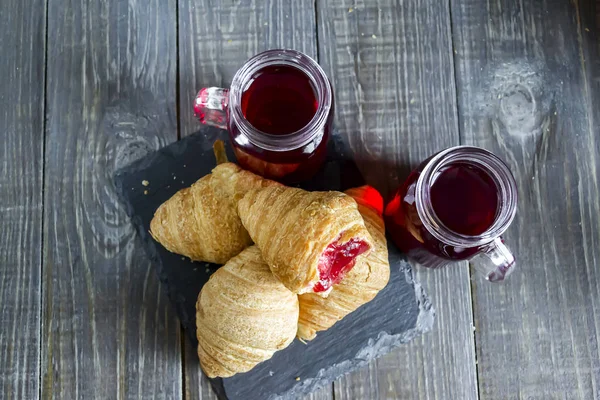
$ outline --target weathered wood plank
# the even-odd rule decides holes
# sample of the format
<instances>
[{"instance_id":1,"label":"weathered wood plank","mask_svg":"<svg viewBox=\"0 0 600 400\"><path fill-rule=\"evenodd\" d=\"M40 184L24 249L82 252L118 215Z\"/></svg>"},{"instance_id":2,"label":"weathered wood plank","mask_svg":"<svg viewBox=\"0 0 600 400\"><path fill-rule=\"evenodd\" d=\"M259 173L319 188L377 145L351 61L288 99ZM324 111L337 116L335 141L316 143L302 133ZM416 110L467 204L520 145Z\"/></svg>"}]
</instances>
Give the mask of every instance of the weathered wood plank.
<instances>
[{"instance_id":1,"label":"weathered wood plank","mask_svg":"<svg viewBox=\"0 0 600 400\"><path fill-rule=\"evenodd\" d=\"M40 280L41 272L43 141L45 32L46 0L10 0L0 2L0 90L0 169L0 399L35 399L39 397L39 374L41 295Z\"/></svg>"},{"instance_id":2,"label":"weathered wood plank","mask_svg":"<svg viewBox=\"0 0 600 400\"><path fill-rule=\"evenodd\" d=\"M50 0L48 22L48 75L45 181L43 324L44 346L42 350L43 398L87 399L160 398L182 398L180 326L154 272L114 191L112 180L113 172L136 158L177 138L176 105L176 0L155 0L148 2L107 0L93 1Z\"/></svg>"},{"instance_id":3,"label":"weathered wood plank","mask_svg":"<svg viewBox=\"0 0 600 400\"><path fill-rule=\"evenodd\" d=\"M179 9L180 123L182 136L189 135L198 129L198 123L193 114L193 99L200 88L207 86L225 86L229 85L235 73L248 58L264 50L275 48L293 48L317 59L316 24L313 2L308 0L285 2L270 0L262 3L253 1L227 2L179 0ZM185 392L188 399L211 399L215 398L206 379L201 372L195 348L186 339L185 362ZM326 387L308 397L316 400L332 398L331 387Z\"/></svg>"},{"instance_id":4,"label":"weathered wood plank","mask_svg":"<svg viewBox=\"0 0 600 400\"><path fill-rule=\"evenodd\" d=\"M532 399L594 399L600 397L600 358L598 336L600 328L600 255L600 218L598 180L600 145L598 119L600 93L598 83L598 48L591 35L597 35L598 21L594 2L532 1L451 1L459 94L460 127L463 143L482 146L495 152L506 160L516 177L520 194L517 218L505 237L517 256L520 268L505 284L500 286L484 283L480 277L475 280L475 320L480 394L487 399L525 398Z\"/></svg>"},{"instance_id":5,"label":"weathered wood plank","mask_svg":"<svg viewBox=\"0 0 600 400\"><path fill-rule=\"evenodd\" d=\"M413 166L431 154L459 142L450 33L450 13L446 2L417 1L401 3L385 0L374 3L337 0L318 2L319 47L320 61L332 78L336 94L336 126L347 139L365 176L387 196L391 195ZM426 399L475 399L477 395L469 277L466 266L429 271L417 267L418 277L437 308L437 322L433 331L403 348L371 364L369 368L341 379L334 386L336 399L382 399L403 398Z\"/></svg>"},{"instance_id":6,"label":"weathered wood plank","mask_svg":"<svg viewBox=\"0 0 600 400\"><path fill-rule=\"evenodd\" d=\"M197 130L198 123L193 113L193 101L199 88L210 86L228 86L236 72L248 58L264 50L276 48L290 48L301 51L316 59L317 52L314 4L308 0L285 2L270 0L263 2L244 0L238 2L205 0L179 0L179 21L180 113L181 136L186 136Z\"/></svg>"}]
</instances>

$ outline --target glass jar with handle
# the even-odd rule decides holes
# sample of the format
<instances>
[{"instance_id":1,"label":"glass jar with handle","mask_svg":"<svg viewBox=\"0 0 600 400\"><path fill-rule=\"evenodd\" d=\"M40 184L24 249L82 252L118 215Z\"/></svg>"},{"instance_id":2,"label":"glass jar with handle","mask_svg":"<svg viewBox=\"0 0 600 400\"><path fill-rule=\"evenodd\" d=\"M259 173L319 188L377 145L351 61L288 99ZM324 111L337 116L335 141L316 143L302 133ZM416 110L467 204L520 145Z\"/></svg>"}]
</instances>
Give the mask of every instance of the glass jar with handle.
<instances>
[{"instance_id":1,"label":"glass jar with handle","mask_svg":"<svg viewBox=\"0 0 600 400\"><path fill-rule=\"evenodd\" d=\"M517 206L517 191L515 179L506 164L493 154L483 149L470 146L458 146L443 151L426 160L412 172L385 210L387 227L395 243L413 260L426 267L440 268L461 260L469 260L490 281L496 282L504 280L515 268L515 258L501 237L514 219Z\"/></svg>"},{"instance_id":2,"label":"glass jar with handle","mask_svg":"<svg viewBox=\"0 0 600 400\"><path fill-rule=\"evenodd\" d=\"M331 85L322 68L311 58L300 52L292 50L270 50L252 57L236 73L229 89L212 87L201 89L195 100L194 110L201 123L211 125L228 130L234 151L241 166L265 177L290 183L305 180L314 175L324 161L333 118L334 105Z\"/></svg>"}]
</instances>

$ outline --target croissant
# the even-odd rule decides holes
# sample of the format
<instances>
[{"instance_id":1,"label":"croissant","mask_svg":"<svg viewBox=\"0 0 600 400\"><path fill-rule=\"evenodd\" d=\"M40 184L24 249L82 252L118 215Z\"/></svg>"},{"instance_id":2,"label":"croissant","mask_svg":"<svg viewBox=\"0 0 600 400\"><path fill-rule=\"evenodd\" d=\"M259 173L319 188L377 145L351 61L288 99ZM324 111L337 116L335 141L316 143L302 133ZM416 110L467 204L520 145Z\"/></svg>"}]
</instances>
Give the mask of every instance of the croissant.
<instances>
[{"instance_id":1,"label":"croissant","mask_svg":"<svg viewBox=\"0 0 600 400\"><path fill-rule=\"evenodd\" d=\"M297 296L283 286L272 274L267 264L263 261L260 251L255 245L243 251L215 272L201 290L196 306L198 353L201 366L208 377L228 377L240 372L247 372L259 363L268 359L277 351L285 348L292 342L296 334L299 309Z\"/></svg>"},{"instance_id":2,"label":"croissant","mask_svg":"<svg viewBox=\"0 0 600 400\"><path fill-rule=\"evenodd\" d=\"M351 189L345 192L357 201L359 211L363 217L366 226L373 240L374 247L368 256L361 256L357 258L355 266L346 275L342 281L335 286L327 298L311 293L299 295L300 313L298 329L298 337L303 340L311 340L316 336L316 332L326 330L362 305L370 301L387 285L390 273L384 223L382 218L383 200L378 191L372 187L364 186L359 188Z\"/></svg>"},{"instance_id":3,"label":"croissant","mask_svg":"<svg viewBox=\"0 0 600 400\"><path fill-rule=\"evenodd\" d=\"M179 191L157 209L150 225L150 234L169 251L186 256L193 260L223 264L253 243L237 214L237 203L247 191L253 188L279 184L242 169L235 164L226 162L219 165L208 175L200 179L190 187Z\"/></svg>"},{"instance_id":4,"label":"croissant","mask_svg":"<svg viewBox=\"0 0 600 400\"><path fill-rule=\"evenodd\" d=\"M327 294L333 284L340 281L345 273L352 268L354 259L359 255L368 252L372 246L372 241L355 202L351 197L339 192L308 192L301 189L281 186L250 190L238 203L238 210L242 223L261 252L274 275L290 290L295 293L319 292Z\"/></svg>"}]
</instances>

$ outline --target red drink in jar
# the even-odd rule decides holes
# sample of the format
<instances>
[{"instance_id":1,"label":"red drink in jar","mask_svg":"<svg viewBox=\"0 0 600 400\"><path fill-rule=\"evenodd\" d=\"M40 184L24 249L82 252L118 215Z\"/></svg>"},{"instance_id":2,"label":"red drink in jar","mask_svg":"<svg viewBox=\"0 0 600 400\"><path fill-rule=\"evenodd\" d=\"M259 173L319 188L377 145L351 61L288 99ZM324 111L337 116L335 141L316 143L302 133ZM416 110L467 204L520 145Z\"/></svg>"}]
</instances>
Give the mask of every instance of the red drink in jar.
<instances>
[{"instance_id":1,"label":"red drink in jar","mask_svg":"<svg viewBox=\"0 0 600 400\"><path fill-rule=\"evenodd\" d=\"M330 83L320 66L308 56L292 50L271 50L253 57L236 73L230 89L206 88L200 91L195 103L195 111L201 122L228 129L235 154L241 166L263 176L289 183L308 179L317 171L325 159L327 145L333 117L333 97Z\"/></svg>"},{"instance_id":2,"label":"red drink in jar","mask_svg":"<svg viewBox=\"0 0 600 400\"><path fill-rule=\"evenodd\" d=\"M514 256L504 244L500 236L509 226L515 216L517 196L515 181L507 166L498 158L485 150L476 147L460 146L439 153L422 163L409 177L386 208L385 215L388 229L394 241L410 258L426 267L438 268L460 260L475 260L474 264L491 281L502 281L514 268Z\"/></svg>"}]
</instances>

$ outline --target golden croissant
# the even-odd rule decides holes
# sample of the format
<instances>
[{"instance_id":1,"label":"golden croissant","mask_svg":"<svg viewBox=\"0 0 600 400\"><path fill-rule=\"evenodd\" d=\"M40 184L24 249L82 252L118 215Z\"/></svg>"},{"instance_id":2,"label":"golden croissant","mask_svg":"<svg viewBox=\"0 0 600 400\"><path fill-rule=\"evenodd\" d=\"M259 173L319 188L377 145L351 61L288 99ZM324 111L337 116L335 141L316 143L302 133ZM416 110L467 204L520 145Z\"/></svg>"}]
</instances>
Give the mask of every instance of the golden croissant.
<instances>
[{"instance_id":1,"label":"golden croissant","mask_svg":"<svg viewBox=\"0 0 600 400\"><path fill-rule=\"evenodd\" d=\"M240 372L248 371L261 362L271 358L274 352L285 348L292 342L296 334L299 311L297 295L285 288L272 274L268 266L263 260L259 250L255 245L243 251L215 272L201 290L196 306L196 316L199 360L202 368L208 377L228 377Z\"/></svg>"},{"instance_id":2,"label":"golden croissant","mask_svg":"<svg viewBox=\"0 0 600 400\"><path fill-rule=\"evenodd\" d=\"M299 295L300 313L298 329L298 337L303 340L311 340L316 336L316 332L326 330L362 305L370 301L387 285L390 273L384 223L381 215L383 210L383 198L373 187L365 186L345 191L358 202L358 208L373 239L374 247L368 256L362 256L357 258L355 267L350 270L341 282L335 286L327 298L311 293Z\"/></svg>"},{"instance_id":3,"label":"golden croissant","mask_svg":"<svg viewBox=\"0 0 600 400\"><path fill-rule=\"evenodd\" d=\"M212 173L200 179L190 187L179 191L157 209L150 225L150 234L169 251L186 256L193 260L223 264L253 243L237 214L237 203L249 189L278 184L242 169L235 164L226 162L213 169Z\"/></svg>"},{"instance_id":4,"label":"golden croissant","mask_svg":"<svg viewBox=\"0 0 600 400\"><path fill-rule=\"evenodd\" d=\"M295 293L320 292L326 294L332 285L340 281L346 272L353 267L355 258L371 249L372 241L355 202L351 197L339 192L308 192L301 189L281 186L274 186L251 190L238 202L238 211L243 224L253 241L260 249L264 258L274 275L290 290Z\"/></svg>"}]
</instances>

